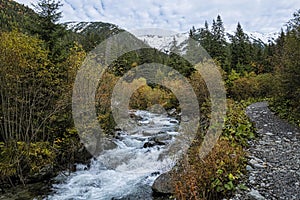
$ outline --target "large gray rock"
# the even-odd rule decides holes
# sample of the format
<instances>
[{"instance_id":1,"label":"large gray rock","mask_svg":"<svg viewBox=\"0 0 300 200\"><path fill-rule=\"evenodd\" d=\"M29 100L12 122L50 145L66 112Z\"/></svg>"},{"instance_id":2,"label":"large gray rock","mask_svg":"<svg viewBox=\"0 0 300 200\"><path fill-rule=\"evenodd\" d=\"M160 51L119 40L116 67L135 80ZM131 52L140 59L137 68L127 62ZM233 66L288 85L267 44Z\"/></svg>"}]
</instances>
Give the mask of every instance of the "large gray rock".
<instances>
[{"instance_id":1,"label":"large gray rock","mask_svg":"<svg viewBox=\"0 0 300 200\"><path fill-rule=\"evenodd\" d=\"M174 194L175 193L174 182L175 184L174 177L172 174L172 171L171 171L160 175L155 181L152 186L152 190L156 193L166 195L170 194Z\"/></svg>"}]
</instances>

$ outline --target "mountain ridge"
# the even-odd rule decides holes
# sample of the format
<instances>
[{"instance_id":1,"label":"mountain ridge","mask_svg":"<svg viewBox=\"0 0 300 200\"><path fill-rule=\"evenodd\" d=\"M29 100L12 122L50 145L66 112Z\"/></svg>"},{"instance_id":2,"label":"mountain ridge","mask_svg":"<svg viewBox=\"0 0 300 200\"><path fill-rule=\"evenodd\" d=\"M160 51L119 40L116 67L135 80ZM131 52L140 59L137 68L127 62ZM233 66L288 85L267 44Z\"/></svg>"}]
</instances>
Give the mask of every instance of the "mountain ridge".
<instances>
[{"instance_id":1,"label":"mountain ridge","mask_svg":"<svg viewBox=\"0 0 300 200\"><path fill-rule=\"evenodd\" d=\"M138 31L136 35L135 31L133 34L139 39L153 48L154 48L163 52L170 52L171 48L174 44L174 41L182 50L186 46L187 40L189 36L189 32L179 33L171 33L165 30L160 30L163 32L159 33L159 29L149 29L150 33L149 33L147 28L145 31ZM67 28L75 32L80 34L88 32L95 32L95 33L104 28L108 30L108 29L114 34L118 33L118 29L123 31L125 30L121 29L116 25L109 23L101 22L78 22L72 21L74 22L66 22ZM277 32L265 34L257 32L244 31L248 36L250 41L254 43L254 42L264 46L271 43L275 43L276 38L280 35ZM234 35L234 31L227 31L225 35L226 35L226 41L230 44L230 36ZM97 26L98 23L102 24L101 26ZM153 34L151 34L152 30L153 30ZM168 32L168 34L164 33Z\"/></svg>"}]
</instances>

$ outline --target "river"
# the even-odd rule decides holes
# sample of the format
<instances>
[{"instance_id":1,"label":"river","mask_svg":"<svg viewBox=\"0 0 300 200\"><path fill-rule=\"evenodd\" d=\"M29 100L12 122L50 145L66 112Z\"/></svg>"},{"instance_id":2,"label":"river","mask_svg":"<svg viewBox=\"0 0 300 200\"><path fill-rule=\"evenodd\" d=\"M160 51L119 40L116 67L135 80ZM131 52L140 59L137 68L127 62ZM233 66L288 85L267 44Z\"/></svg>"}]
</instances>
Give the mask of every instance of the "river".
<instances>
[{"instance_id":1,"label":"river","mask_svg":"<svg viewBox=\"0 0 300 200\"><path fill-rule=\"evenodd\" d=\"M53 185L51 194L44 199L49 200L94 199L100 200L121 199L152 199L152 193L151 186L156 178L161 174L171 169L175 163L175 159L168 156L162 156L168 154L168 147L174 140L174 136L178 135L178 130L179 122L173 117L171 117L165 113L161 113L157 114L146 111L132 111L136 124L135 128L129 131L120 131L116 132L116 137L114 141L116 148L103 151L97 159L92 160L90 167L83 165L77 165L77 171L68 176L61 174L55 178L56 184Z\"/></svg>"}]
</instances>

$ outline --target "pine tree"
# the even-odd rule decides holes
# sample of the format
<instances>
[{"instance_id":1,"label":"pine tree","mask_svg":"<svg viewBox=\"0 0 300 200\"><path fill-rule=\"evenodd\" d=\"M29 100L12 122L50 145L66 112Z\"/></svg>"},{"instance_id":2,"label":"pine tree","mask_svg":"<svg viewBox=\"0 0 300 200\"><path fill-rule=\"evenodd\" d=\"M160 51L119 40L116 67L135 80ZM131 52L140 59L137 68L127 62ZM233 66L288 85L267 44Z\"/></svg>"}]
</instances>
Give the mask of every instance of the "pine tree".
<instances>
[{"instance_id":1,"label":"pine tree","mask_svg":"<svg viewBox=\"0 0 300 200\"><path fill-rule=\"evenodd\" d=\"M62 54L65 54L64 49L65 44L63 38L66 34L66 31L64 26L58 23L62 16L62 14L59 10L62 5L60 1L54 0L39 0L37 4L33 5L38 15L38 18L32 18L32 25L30 25L30 29L33 34L37 34L41 39L45 41L50 51L50 57L57 59L62 57L66 57L66 55L63 56Z\"/></svg>"},{"instance_id":2,"label":"pine tree","mask_svg":"<svg viewBox=\"0 0 300 200\"><path fill-rule=\"evenodd\" d=\"M227 57L226 52L226 47L225 30L222 19L221 18L219 14L216 21L214 20L213 19L212 30L212 39L211 44L212 42L210 55L219 62L220 62L221 66L223 66L225 65L226 57Z\"/></svg>"},{"instance_id":3,"label":"pine tree","mask_svg":"<svg viewBox=\"0 0 300 200\"><path fill-rule=\"evenodd\" d=\"M209 29L209 25L207 21L205 21L205 23L204 28L199 29L199 33L197 39L200 43L203 48L211 55L212 51L211 51L212 35L212 34Z\"/></svg>"},{"instance_id":4,"label":"pine tree","mask_svg":"<svg viewBox=\"0 0 300 200\"><path fill-rule=\"evenodd\" d=\"M193 36L194 38L194 36L196 32L196 30L194 26L193 25L192 29L190 29L189 33L189 37L193 38L194 40Z\"/></svg>"},{"instance_id":5,"label":"pine tree","mask_svg":"<svg viewBox=\"0 0 300 200\"><path fill-rule=\"evenodd\" d=\"M250 61L250 44L249 37L244 32L239 22L236 29L235 35L231 37L231 63L232 69L234 69L238 72L243 72L246 70L250 71L249 67Z\"/></svg>"}]
</instances>

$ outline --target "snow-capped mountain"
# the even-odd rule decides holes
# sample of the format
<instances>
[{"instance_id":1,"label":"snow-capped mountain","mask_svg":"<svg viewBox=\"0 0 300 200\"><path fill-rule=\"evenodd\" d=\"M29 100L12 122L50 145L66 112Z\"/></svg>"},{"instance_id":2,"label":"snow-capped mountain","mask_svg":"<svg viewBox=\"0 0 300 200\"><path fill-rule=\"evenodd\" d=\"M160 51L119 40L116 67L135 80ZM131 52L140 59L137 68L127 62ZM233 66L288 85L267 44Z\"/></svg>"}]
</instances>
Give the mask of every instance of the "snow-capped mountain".
<instances>
[{"instance_id":1,"label":"snow-capped mountain","mask_svg":"<svg viewBox=\"0 0 300 200\"><path fill-rule=\"evenodd\" d=\"M113 24L101 22L65 22L67 23L63 23L66 25L67 29L71 30L74 32L78 33L95 32L101 32L105 30L106 31L110 31L114 33L117 33L123 30L117 26Z\"/></svg>"},{"instance_id":2,"label":"snow-capped mountain","mask_svg":"<svg viewBox=\"0 0 300 200\"><path fill-rule=\"evenodd\" d=\"M181 49L185 49L184 48L187 43L187 40L189 36L189 35L188 31L187 33L179 33L172 35L153 35L149 34L141 35L137 35L135 36L150 46L164 52L169 52L174 43L174 41L176 41L176 45ZM268 44L272 42L275 42L276 39L279 35L279 33L272 33L264 34L257 32L248 32L244 31L249 37L250 42L255 42L259 43L263 45ZM227 35L234 35L234 32L228 32L226 35L226 39L230 44L230 37Z\"/></svg>"},{"instance_id":3,"label":"snow-capped mountain","mask_svg":"<svg viewBox=\"0 0 300 200\"><path fill-rule=\"evenodd\" d=\"M279 33L276 32L270 33L265 34L257 32L246 32L250 38L251 39L258 41L261 41L266 44L274 42L272 43L274 43L277 38L278 38L279 34Z\"/></svg>"},{"instance_id":4,"label":"snow-capped mountain","mask_svg":"<svg viewBox=\"0 0 300 200\"><path fill-rule=\"evenodd\" d=\"M176 45L177 46L181 48L179 49L183 49L185 45L188 38L188 33L176 33L178 34L170 35L153 35L147 34L149 35L135 35L136 37L144 42L150 46L164 52L168 52L174 44L175 41Z\"/></svg>"},{"instance_id":5,"label":"snow-capped mountain","mask_svg":"<svg viewBox=\"0 0 300 200\"><path fill-rule=\"evenodd\" d=\"M148 29L138 31L133 33L137 38L147 44L151 47L155 48L163 52L170 52L171 47L175 44L179 50L184 51L185 47L186 47L189 36L189 32L181 33L176 33L158 29ZM65 24L68 29L81 34L86 35L92 32L92 33L104 35L108 36L112 34L116 34L120 32L120 31L124 31L117 26L113 24L100 22L69 22ZM248 35L251 42L256 42L262 45L268 44L269 43L274 42L279 35L279 33L271 33L265 34L257 32L250 32L244 31ZM228 31L226 34L226 39L230 44L230 36L234 35L234 31Z\"/></svg>"},{"instance_id":6,"label":"snow-capped mountain","mask_svg":"<svg viewBox=\"0 0 300 200\"><path fill-rule=\"evenodd\" d=\"M276 32L264 34L259 32L252 32L244 31L244 33L248 35L249 39L251 42L255 42L263 44L268 44L273 42L274 43L276 39L279 35L280 34ZM226 35L227 35L226 39L228 43L229 42L230 42L228 35L234 36L232 35L236 34L232 31L228 31Z\"/></svg>"}]
</instances>

